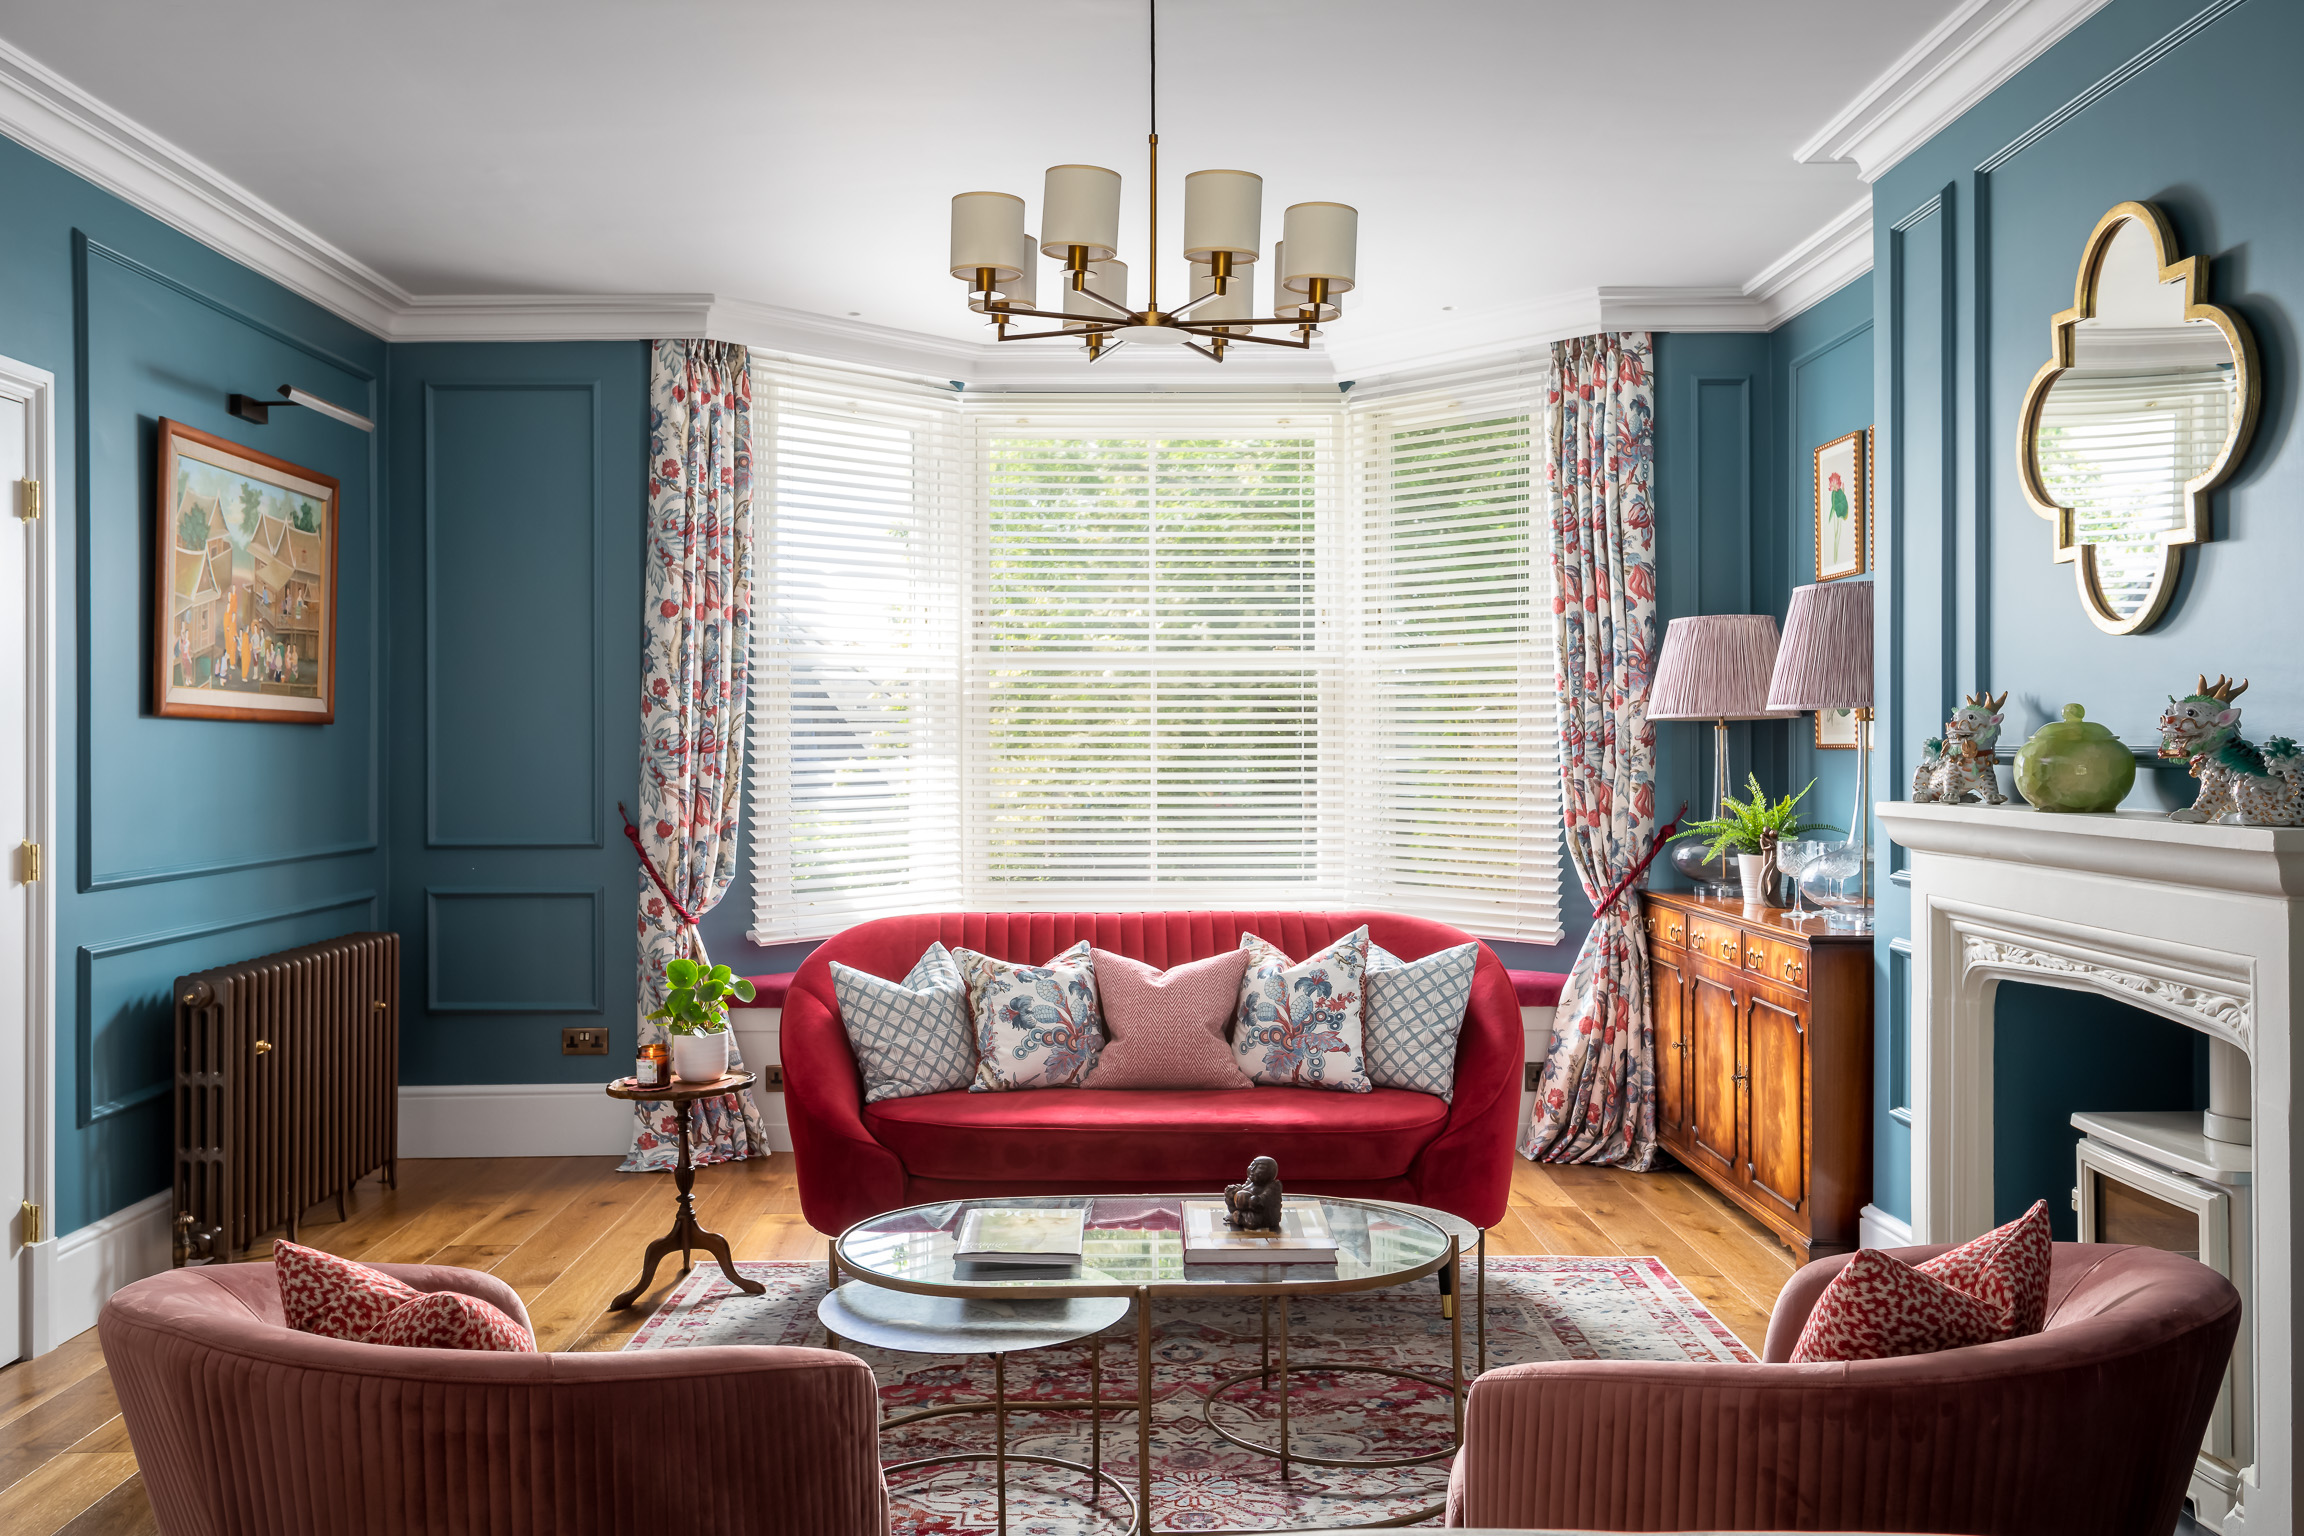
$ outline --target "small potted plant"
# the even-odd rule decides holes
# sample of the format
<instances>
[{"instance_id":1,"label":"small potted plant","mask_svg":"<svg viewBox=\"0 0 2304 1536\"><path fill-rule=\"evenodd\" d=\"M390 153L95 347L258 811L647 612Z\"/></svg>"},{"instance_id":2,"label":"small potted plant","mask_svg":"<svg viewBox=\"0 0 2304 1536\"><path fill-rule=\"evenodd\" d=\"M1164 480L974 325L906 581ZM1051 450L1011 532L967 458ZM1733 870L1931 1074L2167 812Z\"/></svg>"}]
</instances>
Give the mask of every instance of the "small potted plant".
<instances>
[{"instance_id":1,"label":"small potted plant","mask_svg":"<svg viewBox=\"0 0 2304 1536\"><path fill-rule=\"evenodd\" d=\"M728 1023L727 1000L731 996L748 1003L756 996L751 980L735 977L727 965L703 966L688 958L675 958L665 966L666 1002L645 1017L664 1023L671 1037L674 1076L689 1083L714 1082L727 1074L731 1036Z\"/></svg>"},{"instance_id":2,"label":"small potted plant","mask_svg":"<svg viewBox=\"0 0 2304 1536\"><path fill-rule=\"evenodd\" d=\"M1707 855L1716 858L1727 852L1736 853L1747 901L1758 901L1765 891L1777 843L1818 830L1839 830L1831 825L1801 821L1795 807L1813 785L1814 779L1798 793L1771 802L1753 774L1748 776L1748 798L1740 802L1732 795L1722 796L1722 816L1691 823L1675 835L1675 840L1700 837L1707 841Z\"/></svg>"}]
</instances>

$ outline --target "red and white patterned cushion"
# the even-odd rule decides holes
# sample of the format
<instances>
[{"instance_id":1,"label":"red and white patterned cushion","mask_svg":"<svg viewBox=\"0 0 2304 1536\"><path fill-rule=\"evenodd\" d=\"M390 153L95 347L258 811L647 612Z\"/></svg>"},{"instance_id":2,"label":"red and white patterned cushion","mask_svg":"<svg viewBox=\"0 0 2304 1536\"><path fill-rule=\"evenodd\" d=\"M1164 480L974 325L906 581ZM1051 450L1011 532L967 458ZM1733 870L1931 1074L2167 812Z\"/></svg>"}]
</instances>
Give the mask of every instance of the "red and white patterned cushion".
<instances>
[{"instance_id":1,"label":"red and white patterned cushion","mask_svg":"<svg viewBox=\"0 0 2304 1536\"><path fill-rule=\"evenodd\" d=\"M442 1291L423 1294L393 1311L366 1341L374 1344L407 1347L510 1352L535 1352L534 1340L526 1328L491 1303L460 1292Z\"/></svg>"},{"instance_id":2,"label":"red and white patterned cushion","mask_svg":"<svg viewBox=\"0 0 2304 1536\"><path fill-rule=\"evenodd\" d=\"M1789 1357L1791 1363L1842 1362L1909 1356L1998 1340L2000 1316L1990 1303L1968 1295L1916 1267L1873 1249L1862 1249L1829 1282L1819 1296Z\"/></svg>"},{"instance_id":3,"label":"red and white patterned cushion","mask_svg":"<svg viewBox=\"0 0 2304 1536\"><path fill-rule=\"evenodd\" d=\"M394 1311L422 1294L399 1280L373 1268L286 1240L277 1240L273 1251L286 1323L291 1328L326 1337L362 1341Z\"/></svg>"},{"instance_id":4,"label":"red and white patterned cushion","mask_svg":"<svg viewBox=\"0 0 2304 1536\"><path fill-rule=\"evenodd\" d=\"M2052 1258L2052 1235L2046 1201L2038 1201L2024 1216L1920 1264L1919 1270L1990 1306L2000 1321L1996 1339L2023 1337L2040 1332L2044 1326Z\"/></svg>"}]
</instances>

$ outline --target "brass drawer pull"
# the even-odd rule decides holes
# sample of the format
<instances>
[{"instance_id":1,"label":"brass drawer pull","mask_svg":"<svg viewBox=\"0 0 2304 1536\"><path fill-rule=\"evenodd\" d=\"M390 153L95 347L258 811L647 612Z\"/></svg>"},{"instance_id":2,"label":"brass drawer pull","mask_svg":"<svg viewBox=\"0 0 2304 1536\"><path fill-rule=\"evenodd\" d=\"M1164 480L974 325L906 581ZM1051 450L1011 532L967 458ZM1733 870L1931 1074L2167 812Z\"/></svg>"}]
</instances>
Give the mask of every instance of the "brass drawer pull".
<instances>
[{"instance_id":1,"label":"brass drawer pull","mask_svg":"<svg viewBox=\"0 0 2304 1536\"><path fill-rule=\"evenodd\" d=\"M1785 980L1797 984L1803 982L1804 972L1803 962L1787 957L1782 963L1782 974Z\"/></svg>"},{"instance_id":2,"label":"brass drawer pull","mask_svg":"<svg viewBox=\"0 0 2304 1536\"><path fill-rule=\"evenodd\" d=\"M1720 949L1721 957L1733 963L1737 958L1739 947L1737 940L1733 938L1725 938L1720 941Z\"/></svg>"},{"instance_id":3,"label":"brass drawer pull","mask_svg":"<svg viewBox=\"0 0 2304 1536\"><path fill-rule=\"evenodd\" d=\"M1744 952L1747 965L1755 969L1763 969L1765 964L1765 954L1761 949L1749 947Z\"/></svg>"},{"instance_id":4,"label":"brass drawer pull","mask_svg":"<svg viewBox=\"0 0 2304 1536\"><path fill-rule=\"evenodd\" d=\"M1672 922L1668 929L1668 938L1675 943L1680 943L1683 939L1683 926L1678 922Z\"/></svg>"},{"instance_id":5,"label":"brass drawer pull","mask_svg":"<svg viewBox=\"0 0 2304 1536\"><path fill-rule=\"evenodd\" d=\"M1749 1081L1748 1074L1743 1072L1738 1072L1733 1075L1733 1081L1740 1084Z\"/></svg>"}]
</instances>

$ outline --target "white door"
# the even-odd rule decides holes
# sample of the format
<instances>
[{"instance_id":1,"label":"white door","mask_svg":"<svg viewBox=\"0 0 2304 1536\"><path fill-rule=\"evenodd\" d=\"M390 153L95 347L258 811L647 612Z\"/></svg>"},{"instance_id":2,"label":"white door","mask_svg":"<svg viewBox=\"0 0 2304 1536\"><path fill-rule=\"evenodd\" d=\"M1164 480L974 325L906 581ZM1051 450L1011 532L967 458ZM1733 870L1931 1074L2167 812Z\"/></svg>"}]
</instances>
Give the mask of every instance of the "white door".
<instances>
[{"instance_id":1,"label":"white door","mask_svg":"<svg viewBox=\"0 0 2304 1536\"><path fill-rule=\"evenodd\" d=\"M54 517L47 493L48 375L0 359L0 1219L5 1225L5 1262L0 1262L0 1363L28 1354L36 1347L35 1321L27 1314L30 1227L39 1218L44 1239L52 1235L27 1202L46 1204L46 1042L49 965L45 897L53 850L43 843L46 822L45 631L51 607L46 600L45 537ZM30 844L39 844L41 884L31 880Z\"/></svg>"}]
</instances>

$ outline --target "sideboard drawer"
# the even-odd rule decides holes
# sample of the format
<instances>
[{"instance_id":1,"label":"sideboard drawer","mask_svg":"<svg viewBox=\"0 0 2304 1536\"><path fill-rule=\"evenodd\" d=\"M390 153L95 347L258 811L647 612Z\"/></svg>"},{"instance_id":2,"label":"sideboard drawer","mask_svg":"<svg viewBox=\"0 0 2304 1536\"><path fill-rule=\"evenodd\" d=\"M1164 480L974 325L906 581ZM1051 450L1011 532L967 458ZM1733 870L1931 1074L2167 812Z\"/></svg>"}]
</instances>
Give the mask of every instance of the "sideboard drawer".
<instances>
[{"instance_id":1,"label":"sideboard drawer","mask_svg":"<svg viewBox=\"0 0 2304 1536\"><path fill-rule=\"evenodd\" d=\"M1681 914L1667 910L1651 910L1645 914L1645 924L1652 943L1678 948L1686 945L1686 927Z\"/></svg>"},{"instance_id":2,"label":"sideboard drawer","mask_svg":"<svg viewBox=\"0 0 2304 1536\"><path fill-rule=\"evenodd\" d=\"M1746 970L1781 985L1803 990L1808 988L1808 953L1802 946L1746 932L1743 939L1744 956L1743 963Z\"/></svg>"},{"instance_id":3,"label":"sideboard drawer","mask_svg":"<svg viewBox=\"0 0 2304 1536\"><path fill-rule=\"evenodd\" d=\"M1687 924L1687 946L1690 951L1741 969L1743 964L1744 933L1739 927L1716 919L1692 919Z\"/></svg>"}]
</instances>

